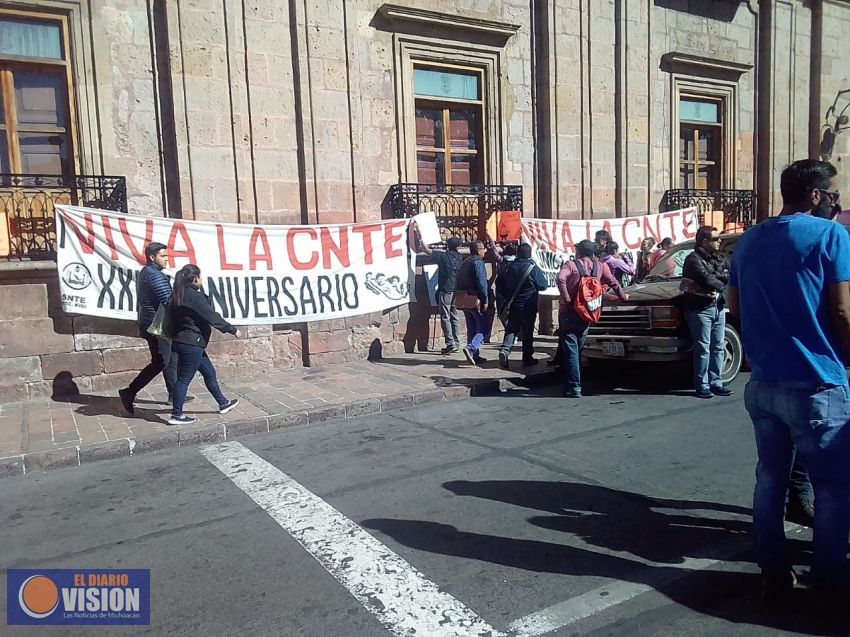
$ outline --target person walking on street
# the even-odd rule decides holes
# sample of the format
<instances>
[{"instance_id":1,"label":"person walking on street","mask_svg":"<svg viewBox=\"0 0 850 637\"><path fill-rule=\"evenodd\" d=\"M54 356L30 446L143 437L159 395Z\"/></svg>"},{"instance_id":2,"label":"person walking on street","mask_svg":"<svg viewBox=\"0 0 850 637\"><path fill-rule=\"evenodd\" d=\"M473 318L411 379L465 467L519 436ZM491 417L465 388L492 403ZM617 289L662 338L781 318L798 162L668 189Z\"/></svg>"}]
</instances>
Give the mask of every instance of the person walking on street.
<instances>
[{"instance_id":1,"label":"person walking on street","mask_svg":"<svg viewBox=\"0 0 850 637\"><path fill-rule=\"evenodd\" d=\"M162 272L168 265L168 253L167 246L161 243L152 242L145 249L146 264L139 273L137 283L138 310L137 317L140 337L145 340L149 348L151 360L132 381L127 388L119 390L119 396L126 413L134 414L134 404L137 394L153 380L159 373L163 374L168 394L168 401L172 402L177 372L177 360L172 351L170 341L150 334L148 330L161 304L167 304L172 293L169 278Z\"/></svg>"},{"instance_id":2,"label":"person walking on street","mask_svg":"<svg viewBox=\"0 0 850 637\"><path fill-rule=\"evenodd\" d=\"M173 347L178 359L178 373L169 425L192 424L196 419L183 415L183 407L189 385L197 372L201 373L206 387L217 402L220 414L226 414L238 405L239 399L228 400L223 394L219 386L215 369L206 351L212 327L240 338L240 331L221 317L213 308L209 298L201 289L200 270L197 265L190 264L183 267L177 274L171 301L171 308L174 330Z\"/></svg>"},{"instance_id":3,"label":"person walking on street","mask_svg":"<svg viewBox=\"0 0 850 637\"><path fill-rule=\"evenodd\" d=\"M725 305L724 293L728 278L726 260L720 251L720 238L716 227L703 226L697 230L695 250L685 259L682 271L684 292L683 297L684 314L693 344L693 379L697 398L709 399L715 396L728 396L734 393L723 385L721 374L724 365Z\"/></svg>"},{"instance_id":4,"label":"person walking on street","mask_svg":"<svg viewBox=\"0 0 850 637\"><path fill-rule=\"evenodd\" d=\"M745 390L745 405L753 424L758 457L753 505L753 534L757 560L762 572L762 593L766 600L784 601L792 593L796 579L782 524L795 450L809 474L815 496L812 577L821 599L850 594L847 564L848 537L850 524L850 393L845 366L850 348L850 237L844 228L826 219L839 202L835 185L837 170L828 162L807 159L794 162L781 173L780 188L784 205L780 216L770 217L743 233L733 254L727 295L730 312L741 319L743 343L753 372Z\"/></svg>"},{"instance_id":5,"label":"person walking on street","mask_svg":"<svg viewBox=\"0 0 850 637\"><path fill-rule=\"evenodd\" d=\"M575 302L579 297L582 279L593 277L624 301L629 298L612 274L607 265L598 261L594 256L597 248L593 241L584 240L575 245L576 259L564 262L557 278L557 282L560 295L559 318L559 333L564 358L563 365L566 370L565 396L572 398L581 398L582 392L580 366L580 358L590 324L579 315L575 307Z\"/></svg>"},{"instance_id":6,"label":"person walking on street","mask_svg":"<svg viewBox=\"0 0 850 637\"><path fill-rule=\"evenodd\" d=\"M424 253L431 256L438 264L437 281L438 300L440 311L441 326L446 346L441 350L441 354L445 355L459 352L460 346L459 312L452 302L457 288L458 277L463 259L458 250L462 242L460 238L453 236L446 241L447 251L435 250L419 241Z\"/></svg>"},{"instance_id":7,"label":"person walking on street","mask_svg":"<svg viewBox=\"0 0 850 637\"><path fill-rule=\"evenodd\" d=\"M619 245L615 242L611 241L606 244L605 252L599 260L607 265L621 286L625 286L626 282L630 277L634 276L636 271L628 252L621 255L619 251Z\"/></svg>"},{"instance_id":8,"label":"person walking on street","mask_svg":"<svg viewBox=\"0 0 850 637\"><path fill-rule=\"evenodd\" d=\"M490 318L488 314L489 288L483 257L486 252L485 245L480 241L473 241L470 245L470 256L465 259L461 267L459 275L459 290L465 292L467 297L471 299L470 307L463 309L465 317L467 330L467 345L463 350L464 355L473 366L487 361L480 354L480 348L490 328Z\"/></svg>"},{"instance_id":9,"label":"person walking on street","mask_svg":"<svg viewBox=\"0 0 850 637\"><path fill-rule=\"evenodd\" d=\"M534 358L533 338L538 306L538 293L548 288L548 280L544 273L532 260L532 247L528 244L521 244L517 249L517 259L507 265L504 273L500 274L496 282L496 295L503 300L499 307L500 317L505 316L505 333L499 354L499 365L507 370L509 363L509 356L518 334L522 337L522 366L533 366L539 362Z\"/></svg>"}]
</instances>

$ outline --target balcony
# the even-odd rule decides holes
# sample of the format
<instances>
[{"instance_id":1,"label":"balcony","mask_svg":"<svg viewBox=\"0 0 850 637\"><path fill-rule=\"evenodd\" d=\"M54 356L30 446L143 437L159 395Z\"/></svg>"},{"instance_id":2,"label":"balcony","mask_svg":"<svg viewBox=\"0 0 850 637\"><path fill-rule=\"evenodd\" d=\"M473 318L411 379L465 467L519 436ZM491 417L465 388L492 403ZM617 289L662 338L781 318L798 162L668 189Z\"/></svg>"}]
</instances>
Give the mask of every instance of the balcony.
<instances>
[{"instance_id":1,"label":"balcony","mask_svg":"<svg viewBox=\"0 0 850 637\"><path fill-rule=\"evenodd\" d=\"M739 231L748 228L757 222L756 211L756 194L750 190L714 190L676 189L666 191L662 199L660 210L664 212L697 206L700 225L710 224L725 232Z\"/></svg>"},{"instance_id":2,"label":"balcony","mask_svg":"<svg viewBox=\"0 0 850 637\"><path fill-rule=\"evenodd\" d=\"M0 261L55 259L55 217L54 206L58 204L83 206L127 213L127 196L126 181L124 177L104 176L80 176L68 177L60 175L0 174Z\"/></svg>"},{"instance_id":3,"label":"balcony","mask_svg":"<svg viewBox=\"0 0 850 637\"><path fill-rule=\"evenodd\" d=\"M474 185L435 185L411 183L400 183L390 187L390 203L393 216L397 218L411 217L419 213L434 212L443 241L454 235L460 237L465 243L484 238L488 233L491 237L496 238L496 213L500 211L523 211L523 186Z\"/></svg>"}]
</instances>

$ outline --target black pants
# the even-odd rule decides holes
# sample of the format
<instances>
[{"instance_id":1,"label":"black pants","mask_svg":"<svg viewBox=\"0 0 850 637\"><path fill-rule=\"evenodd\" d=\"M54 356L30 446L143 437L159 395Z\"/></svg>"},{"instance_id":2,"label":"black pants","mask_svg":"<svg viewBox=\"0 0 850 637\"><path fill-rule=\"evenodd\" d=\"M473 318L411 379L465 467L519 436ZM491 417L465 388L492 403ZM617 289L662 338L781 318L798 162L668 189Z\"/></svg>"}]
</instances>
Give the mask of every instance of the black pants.
<instances>
[{"instance_id":1,"label":"black pants","mask_svg":"<svg viewBox=\"0 0 850 637\"><path fill-rule=\"evenodd\" d=\"M156 337L146 332L141 332L140 336L146 341L150 349L151 361L137 376L129 385L129 391L134 397L156 377L159 373L163 374L168 392L172 395L177 379L177 356L172 350L170 341Z\"/></svg>"},{"instance_id":2,"label":"black pants","mask_svg":"<svg viewBox=\"0 0 850 637\"><path fill-rule=\"evenodd\" d=\"M505 324L505 332L500 352L507 356L509 355L517 337L522 338L522 355L523 361L529 361L533 360L534 349L533 345L534 341L533 337L537 313L536 305L529 310L519 310L510 312L509 316Z\"/></svg>"}]
</instances>

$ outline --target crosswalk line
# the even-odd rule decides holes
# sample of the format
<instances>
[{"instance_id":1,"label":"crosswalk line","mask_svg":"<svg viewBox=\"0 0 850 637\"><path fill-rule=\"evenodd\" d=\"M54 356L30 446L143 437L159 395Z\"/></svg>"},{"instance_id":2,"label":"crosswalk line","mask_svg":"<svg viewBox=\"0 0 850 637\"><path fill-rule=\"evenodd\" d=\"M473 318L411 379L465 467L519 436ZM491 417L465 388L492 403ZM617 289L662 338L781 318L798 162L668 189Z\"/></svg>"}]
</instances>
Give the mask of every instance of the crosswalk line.
<instances>
[{"instance_id":1,"label":"crosswalk line","mask_svg":"<svg viewBox=\"0 0 850 637\"><path fill-rule=\"evenodd\" d=\"M348 518L293 479L237 442L229 442L202 448L201 453L284 529L394 635L408 637L416 634L425 637L503 637L503 633L496 630L470 609L426 578L415 568Z\"/></svg>"}]
</instances>

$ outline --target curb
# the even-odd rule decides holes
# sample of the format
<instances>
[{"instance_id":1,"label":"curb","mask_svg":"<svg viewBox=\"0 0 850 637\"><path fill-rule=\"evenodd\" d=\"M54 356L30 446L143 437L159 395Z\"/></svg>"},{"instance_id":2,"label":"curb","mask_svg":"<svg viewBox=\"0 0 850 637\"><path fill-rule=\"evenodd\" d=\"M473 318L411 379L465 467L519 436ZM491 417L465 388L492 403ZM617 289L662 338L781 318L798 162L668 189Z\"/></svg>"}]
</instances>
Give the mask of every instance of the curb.
<instances>
[{"instance_id":1,"label":"curb","mask_svg":"<svg viewBox=\"0 0 850 637\"><path fill-rule=\"evenodd\" d=\"M94 462L135 456L164 450L244 438L302 425L310 425L377 414L414 406L452 402L479 396L495 395L518 386L529 387L546 384L554 378L554 372L543 372L515 380L499 379L487 380L465 385L453 385L404 394L362 400L304 411L269 415L233 422L165 432L92 444L21 454L0 458L0 479L69 467L88 465Z\"/></svg>"}]
</instances>

